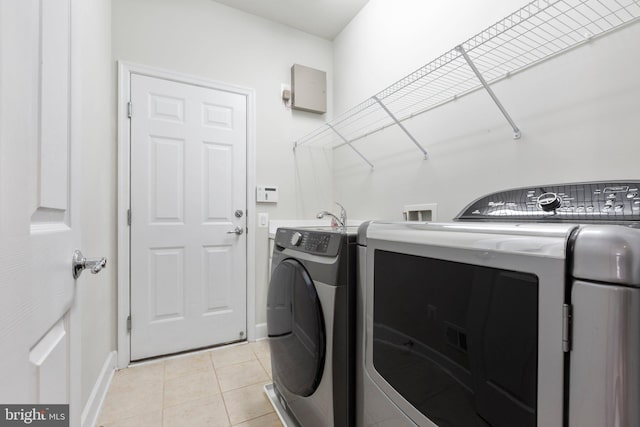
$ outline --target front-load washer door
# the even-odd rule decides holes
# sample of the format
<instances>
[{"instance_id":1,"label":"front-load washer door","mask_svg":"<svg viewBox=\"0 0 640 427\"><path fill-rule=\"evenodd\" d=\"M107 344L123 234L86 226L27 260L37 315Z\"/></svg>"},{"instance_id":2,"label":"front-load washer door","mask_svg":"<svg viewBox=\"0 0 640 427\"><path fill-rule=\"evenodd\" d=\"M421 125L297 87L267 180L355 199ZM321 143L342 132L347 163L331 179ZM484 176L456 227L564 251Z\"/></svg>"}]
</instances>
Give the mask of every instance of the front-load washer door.
<instances>
[{"instance_id":1,"label":"front-load washer door","mask_svg":"<svg viewBox=\"0 0 640 427\"><path fill-rule=\"evenodd\" d=\"M326 337L322 308L313 281L304 266L295 259L286 259L277 265L272 274L268 295L267 308L267 326L270 345L274 381L283 386L291 393L305 397L313 394L320 382L324 368Z\"/></svg>"}]
</instances>

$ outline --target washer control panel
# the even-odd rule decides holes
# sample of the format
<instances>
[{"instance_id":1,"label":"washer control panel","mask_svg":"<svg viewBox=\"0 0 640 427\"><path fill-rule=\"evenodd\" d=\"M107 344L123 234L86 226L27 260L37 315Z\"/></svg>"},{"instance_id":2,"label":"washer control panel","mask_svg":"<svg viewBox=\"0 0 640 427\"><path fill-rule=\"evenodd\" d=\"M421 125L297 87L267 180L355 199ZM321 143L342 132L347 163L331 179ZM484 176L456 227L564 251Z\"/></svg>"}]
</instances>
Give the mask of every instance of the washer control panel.
<instances>
[{"instance_id":1,"label":"washer control panel","mask_svg":"<svg viewBox=\"0 0 640 427\"><path fill-rule=\"evenodd\" d=\"M343 234L339 231L327 231L307 230L300 228L295 229L283 228L279 228L276 232L275 241L276 245L281 248L290 249L318 255L331 256L336 256L338 253Z\"/></svg>"},{"instance_id":2,"label":"washer control panel","mask_svg":"<svg viewBox=\"0 0 640 427\"><path fill-rule=\"evenodd\" d=\"M594 222L627 222L640 221L640 181L607 181L557 185L549 185L521 188L498 192L483 197L475 201L465 208L455 219L465 220L506 221L512 220L523 221Z\"/></svg>"}]
</instances>

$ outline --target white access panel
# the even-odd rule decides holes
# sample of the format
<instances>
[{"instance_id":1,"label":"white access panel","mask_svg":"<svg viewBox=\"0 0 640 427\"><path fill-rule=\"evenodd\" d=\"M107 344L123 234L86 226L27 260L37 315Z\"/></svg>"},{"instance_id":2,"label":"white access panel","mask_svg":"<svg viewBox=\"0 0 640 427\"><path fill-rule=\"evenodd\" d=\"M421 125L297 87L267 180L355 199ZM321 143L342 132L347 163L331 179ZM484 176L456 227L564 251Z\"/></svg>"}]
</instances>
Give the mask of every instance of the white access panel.
<instances>
[{"instance_id":1,"label":"white access panel","mask_svg":"<svg viewBox=\"0 0 640 427\"><path fill-rule=\"evenodd\" d=\"M291 82L292 108L294 109L324 114L326 111L326 72L297 64L294 64L291 69Z\"/></svg>"}]
</instances>

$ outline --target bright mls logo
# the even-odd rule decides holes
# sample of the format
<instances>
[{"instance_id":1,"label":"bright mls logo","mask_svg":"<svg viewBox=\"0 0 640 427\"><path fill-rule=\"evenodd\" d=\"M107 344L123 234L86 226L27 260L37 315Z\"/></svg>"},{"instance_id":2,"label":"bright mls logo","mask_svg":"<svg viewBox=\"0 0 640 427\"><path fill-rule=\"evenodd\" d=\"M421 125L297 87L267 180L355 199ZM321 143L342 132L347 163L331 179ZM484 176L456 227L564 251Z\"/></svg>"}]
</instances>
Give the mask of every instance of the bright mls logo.
<instances>
[{"instance_id":1,"label":"bright mls logo","mask_svg":"<svg viewBox=\"0 0 640 427\"><path fill-rule=\"evenodd\" d=\"M24 425L34 426L69 427L69 405L0 405L0 427L11 426L26 426Z\"/></svg>"}]
</instances>

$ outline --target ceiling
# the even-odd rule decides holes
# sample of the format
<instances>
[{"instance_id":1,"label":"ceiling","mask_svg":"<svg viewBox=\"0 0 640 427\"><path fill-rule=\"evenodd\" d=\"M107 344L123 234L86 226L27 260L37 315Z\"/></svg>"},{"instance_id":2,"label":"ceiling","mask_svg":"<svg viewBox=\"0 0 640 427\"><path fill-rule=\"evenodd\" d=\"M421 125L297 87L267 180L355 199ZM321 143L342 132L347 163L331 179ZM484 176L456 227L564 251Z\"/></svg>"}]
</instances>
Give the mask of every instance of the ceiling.
<instances>
[{"instance_id":1,"label":"ceiling","mask_svg":"<svg viewBox=\"0 0 640 427\"><path fill-rule=\"evenodd\" d=\"M219 3L286 25L329 40L333 40L351 20L364 6L369 0L213 0Z\"/></svg>"}]
</instances>

